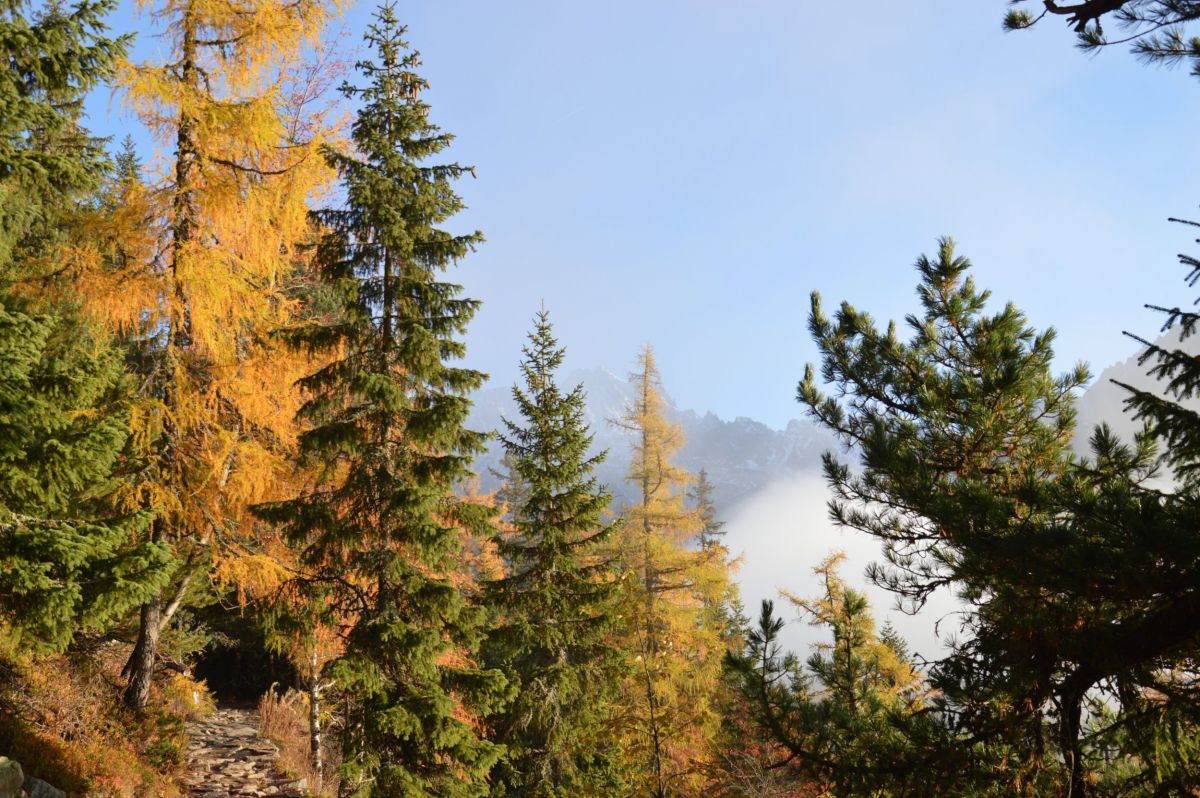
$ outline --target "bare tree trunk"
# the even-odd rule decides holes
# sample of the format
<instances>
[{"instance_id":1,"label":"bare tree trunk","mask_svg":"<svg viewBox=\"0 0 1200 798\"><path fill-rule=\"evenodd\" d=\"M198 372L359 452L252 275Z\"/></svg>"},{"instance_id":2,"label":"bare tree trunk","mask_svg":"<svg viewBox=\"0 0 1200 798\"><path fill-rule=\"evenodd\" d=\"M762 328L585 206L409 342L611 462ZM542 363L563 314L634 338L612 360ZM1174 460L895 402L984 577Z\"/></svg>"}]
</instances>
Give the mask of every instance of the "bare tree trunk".
<instances>
[{"instance_id":1,"label":"bare tree trunk","mask_svg":"<svg viewBox=\"0 0 1200 798\"><path fill-rule=\"evenodd\" d=\"M163 611L160 621L160 632L165 629L182 605L192 581L198 572L198 567L194 564L193 557L189 557L185 563L183 576L175 592Z\"/></svg>"},{"instance_id":2,"label":"bare tree trunk","mask_svg":"<svg viewBox=\"0 0 1200 798\"><path fill-rule=\"evenodd\" d=\"M1067 766L1069 779L1068 794L1069 798L1087 798L1089 792L1086 766L1083 759L1079 737L1082 719L1083 692L1071 692L1061 698L1060 736L1062 752Z\"/></svg>"},{"instance_id":3,"label":"bare tree trunk","mask_svg":"<svg viewBox=\"0 0 1200 798\"><path fill-rule=\"evenodd\" d=\"M310 653L309 665L310 669L309 680L309 715L310 747L313 769L316 781L314 789L319 793L323 787L323 771L324 767L321 736L320 705L321 692L320 675L317 652L315 646Z\"/></svg>"},{"instance_id":4,"label":"bare tree trunk","mask_svg":"<svg viewBox=\"0 0 1200 798\"><path fill-rule=\"evenodd\" d=\"M663 769L663 743L658 715L658 701L653 681L653 658L657 649L647 629L647 635L641 639L642 657L648 707L648 721L651 733L651 765L655 782L654 798L666 798L666 790Z\"/></svg>"},{"instance_id":5,"label":"bare tree trunk","mask_svg":"<svg viewBox=\"0 0 1200 798\"><path fill-rule=\"evenodd\" d=\"M351 728L352 719L351 714L351 705L348 691L342 691L341 726L343 736L347 734ZM342 777L338 783L338 798L349 798L353 789L349 779ZM346 739L348 738L343 737L342 744L342 749L343 757L346 757Z\"/></svg>"},{"instance_id":6,"label":"bare tree trunk","mask_svg":"<svg viewBox=\"0 0 1200 798\"><path fill-rule=\"evenodd\" d=\"M141 608L139 633L133 653L127 666L129 673L129 682L124 693L124 701L131 708L139 710L145 708L149 700L161 629L162 599L161 594L155 596Z\"/></svg>"}]
</instances>

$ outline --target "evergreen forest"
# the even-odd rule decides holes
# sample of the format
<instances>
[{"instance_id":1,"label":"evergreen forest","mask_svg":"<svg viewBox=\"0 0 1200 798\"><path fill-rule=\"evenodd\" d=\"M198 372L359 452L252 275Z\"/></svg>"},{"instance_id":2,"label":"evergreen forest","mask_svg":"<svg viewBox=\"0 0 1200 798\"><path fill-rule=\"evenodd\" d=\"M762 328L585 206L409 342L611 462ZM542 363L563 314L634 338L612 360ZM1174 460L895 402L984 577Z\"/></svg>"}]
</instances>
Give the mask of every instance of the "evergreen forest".
<instances>
[{"instance_id":1,"label":"evergreen forest","mask_svg":"<svg viewBox=\"0 0 1200 798\"><path fill-rule=\"evenodd\" d=\"M0 1L0 796L272 795L377 798L1169 798L1200 795L1200 412L1200 359L1191 353L1200 255L1181 255L1180 292L1153 305L1162 328L1134 331L1147 383L1119 386L1140 431L1130 439L1100 423L1078 452L1076 402L1094 375L1055 366L1055 331L992 299L951 237L937 239L892 288L914 298L901 321L881 324L847 298L832 308L814 291L806 315L818 360L792 374L797 409L841 444L822 458L829 518L875 544L876 562L865 576L846 568L844 554L790 565L820 587L746 607L711 474L679 465L683 441L651 343L628 355L633 400L613 419L632 447L622 502L596 472L609 453L597 450L584 388L567 378L555 311L528 285L527 339L514 352L513 413L498 431L472 428L473 400L489 376L467 365L467 331L488 297L471 287L484 233L463 224L462 181L476 179L476 166L456 161L399 0L382 0L345 51L335 50L342 0L139 0L161 34L155 58L133 57L136 31L116 29L117 0ZM994 33L1053 29L1059 47L1132 49L1141 61L1200 70L1200 3L1183 0L997 1ZM940 590L958 601L955 627L936 656L920 656L868 599L867 580L916 613ZM96 91L112 92L131 136L95 136L84 103ZM821 643L790 651L784 627L797 614L822 633ZM480 489L478 458L492 446L503 452L499 490ZM1175 218L1164 239L1200 224Z\"/></svg>"}]
</instances>

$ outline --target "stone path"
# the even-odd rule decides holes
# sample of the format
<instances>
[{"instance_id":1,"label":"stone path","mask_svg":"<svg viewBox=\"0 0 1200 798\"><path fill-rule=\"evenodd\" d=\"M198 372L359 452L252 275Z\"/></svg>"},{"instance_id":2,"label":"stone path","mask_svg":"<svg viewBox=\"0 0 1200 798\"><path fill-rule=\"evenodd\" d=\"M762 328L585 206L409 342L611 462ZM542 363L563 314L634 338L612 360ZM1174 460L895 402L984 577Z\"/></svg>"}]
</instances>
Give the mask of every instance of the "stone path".
<instances>
[{"instance_id":1,"label":"stone path","mask_svg":"<svg viewBox=\"0 0 1200 798\"><path fill-rule=\"evenodd\" d=\"M303 781L290 780L278 773L273 766L278 750L275 744L259 735L257 712L243 709L220 709L204 720L188 725L187 768L181 782L189 795L201 798L230 798L234 796L281 796L285 798L303 798Z\"/></svg>"}]
</instances>

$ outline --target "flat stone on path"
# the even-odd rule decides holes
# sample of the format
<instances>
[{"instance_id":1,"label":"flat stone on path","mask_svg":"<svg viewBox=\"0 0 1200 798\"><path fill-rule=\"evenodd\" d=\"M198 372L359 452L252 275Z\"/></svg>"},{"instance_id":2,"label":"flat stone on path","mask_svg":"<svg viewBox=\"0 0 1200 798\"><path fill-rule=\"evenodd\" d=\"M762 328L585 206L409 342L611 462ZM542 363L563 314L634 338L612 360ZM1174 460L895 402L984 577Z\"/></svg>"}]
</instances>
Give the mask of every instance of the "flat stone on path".
<instances>
[{"instance_id":1,"label":"flat stone on path","mask_svg":"<svg viewBox=\"0 0 1200 798\"><path fill-rule=\"evenodd\" d=\"M257 729L257 711L227 708L218 710L208 718L188 725L187 764L181 781L189 796L196 798L226 798L250 796L279 796L283 798L303 798L302 783L283 776L273 767L279 750L274 744L260 735Z\"/></svg>"}]
</instances>

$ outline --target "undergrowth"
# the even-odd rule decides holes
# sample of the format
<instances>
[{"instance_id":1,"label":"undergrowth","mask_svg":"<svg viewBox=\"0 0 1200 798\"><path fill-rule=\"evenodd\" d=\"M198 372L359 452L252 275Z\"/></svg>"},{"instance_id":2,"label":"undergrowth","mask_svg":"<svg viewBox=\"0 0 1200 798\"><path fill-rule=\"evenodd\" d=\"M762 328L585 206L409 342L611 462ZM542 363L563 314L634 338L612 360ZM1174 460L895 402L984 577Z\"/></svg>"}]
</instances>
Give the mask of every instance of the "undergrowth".
<instances>
[{"instance_id":1,"label":"undergrowth","mask_svg":"<svg viewBox=\"0 0 1200 798\"><path fill-rule=\"evenodd\" d=\"M205 700L192 692L197 683L182 684L173 680L158 688L153 705L141 714L126 710L121 701L120 668L129 647L109 644L89 651L55 655L20 654L0 646L0 753L20 762L26 774L42 779L71 796L105 798L174 798L182 794L173 780L184 763L186 744L184 724L186 714L204 711Z\"/></svg>"}]
</instances>

